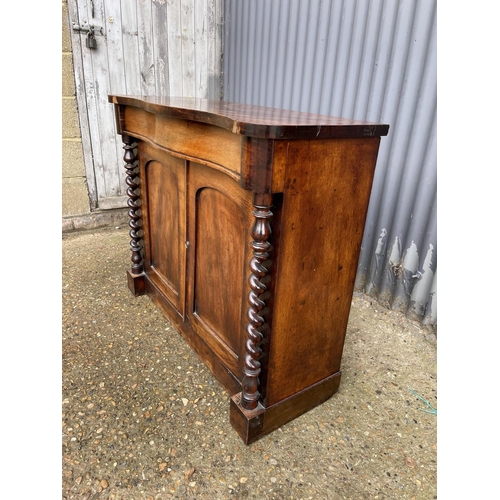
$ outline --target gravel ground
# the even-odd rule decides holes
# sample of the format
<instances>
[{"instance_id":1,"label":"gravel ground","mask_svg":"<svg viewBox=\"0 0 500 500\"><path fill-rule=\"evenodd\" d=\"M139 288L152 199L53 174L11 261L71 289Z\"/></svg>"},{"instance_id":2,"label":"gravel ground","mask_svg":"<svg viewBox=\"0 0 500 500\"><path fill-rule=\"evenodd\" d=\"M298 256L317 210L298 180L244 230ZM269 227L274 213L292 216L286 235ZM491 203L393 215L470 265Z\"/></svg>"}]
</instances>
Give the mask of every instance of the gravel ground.
<instances>
[{"instance_id":1,"label":"gravel ground","mask_svg":"<svg viewBox=\"0 0 500 500\"><path fill-rule=\"evenodd\" d=\"M424 411L429 408L418 396L437 409L436 334L393 311L386 310L365 296L354 295L342 365L342 380L339 392L328 401L253 444L246 447L229 423L229 396L146 295L135 299L127 288L126 271L130 264L127 227L71 234L63 236L62 445L62 499L232 499L236 498L271 499L437 499L437 415Z\"/></svg>"}]
</instances>

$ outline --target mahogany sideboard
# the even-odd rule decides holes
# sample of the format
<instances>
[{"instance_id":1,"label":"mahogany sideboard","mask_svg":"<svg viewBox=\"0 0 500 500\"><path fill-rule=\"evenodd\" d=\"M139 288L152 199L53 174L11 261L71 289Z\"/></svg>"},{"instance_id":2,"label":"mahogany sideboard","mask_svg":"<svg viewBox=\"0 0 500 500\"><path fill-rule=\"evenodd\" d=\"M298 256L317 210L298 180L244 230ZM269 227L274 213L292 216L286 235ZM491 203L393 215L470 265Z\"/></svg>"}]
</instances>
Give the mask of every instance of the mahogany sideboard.
<instances>
[{"instance_id":1,"label":"mahogany sideboard","mask_svg":"<svg viewBox=\"0 0 500 500\"><path fill-rule=\"evenodd\" d=\"M109 100L115 107L118 133L122 135L129 209L132 264L128 274L128 286L135 295L147 293L178 330L230 395L230 422L247 445L330 398L339 389L341 359L366 215L381 135L387 135L389 126L305 113L203 99L109 95Z\"/></svg>"}]
</instances>

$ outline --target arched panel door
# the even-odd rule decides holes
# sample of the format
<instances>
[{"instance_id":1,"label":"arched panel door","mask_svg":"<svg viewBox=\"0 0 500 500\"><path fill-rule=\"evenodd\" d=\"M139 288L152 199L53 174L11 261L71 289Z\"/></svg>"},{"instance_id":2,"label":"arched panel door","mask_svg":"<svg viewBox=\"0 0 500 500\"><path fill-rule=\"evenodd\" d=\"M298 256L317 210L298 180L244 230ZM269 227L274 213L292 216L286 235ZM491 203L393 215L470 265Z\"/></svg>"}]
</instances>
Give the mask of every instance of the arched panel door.
<instances>
[{"instance_id":1,"label":"arched panel door","mask_svg":"<svg viewBox=\"0 0 500 500\"><path fill-rule=\"evenodd\" d=\"M199 164L188 162L188 236L189 240L188 261L188 302L187 318L196 332L232 373L236 378L240 380L242 354L244 350L244 335L246 307L247 282L252 208L251 201L251 193L242 190L234 180L222 173Z\"/></svg>"},{"instance_id":2,"label":"arched panel door","mask_svg":"<svg viewBox=\"0 0 500 500\"><path fill-rule=\"evenodd\" d=\"M145 271L152 282L163 294L182 317L184 313L185 289L186 230L185 215L185 160L170 155L145 143L141 143L139 150L141 164L143 165L141 189L148 189L142 199L147 201L141 208L144 221L144 263Z\"/></svg>"}]
</instances>

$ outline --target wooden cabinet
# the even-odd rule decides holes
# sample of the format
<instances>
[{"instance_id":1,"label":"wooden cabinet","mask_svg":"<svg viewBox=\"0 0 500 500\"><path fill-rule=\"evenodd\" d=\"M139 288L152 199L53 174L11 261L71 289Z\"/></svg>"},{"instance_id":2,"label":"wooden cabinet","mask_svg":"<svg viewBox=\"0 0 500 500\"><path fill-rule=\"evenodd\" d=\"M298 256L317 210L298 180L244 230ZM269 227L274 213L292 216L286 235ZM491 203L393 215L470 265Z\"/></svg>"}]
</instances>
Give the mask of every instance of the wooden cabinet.
<instances>
[{"instance_id":1,"label":"wooden cabinet","mask_svg":"<svg viewBox=\"0 0 500 500\"><path fill-rule=\"evenodd\" d=\"M388 133L389 126L268 108L197 99L123 96L113 96L109 99L115 106L118 131L123 136L129 200L132 264L128 274L128 286L136 295L147 293L181 333L230 395L230 421L247 445L331 397L339 388L341 358L362 237L380 138Z\"/></svg>"}]
</instances>

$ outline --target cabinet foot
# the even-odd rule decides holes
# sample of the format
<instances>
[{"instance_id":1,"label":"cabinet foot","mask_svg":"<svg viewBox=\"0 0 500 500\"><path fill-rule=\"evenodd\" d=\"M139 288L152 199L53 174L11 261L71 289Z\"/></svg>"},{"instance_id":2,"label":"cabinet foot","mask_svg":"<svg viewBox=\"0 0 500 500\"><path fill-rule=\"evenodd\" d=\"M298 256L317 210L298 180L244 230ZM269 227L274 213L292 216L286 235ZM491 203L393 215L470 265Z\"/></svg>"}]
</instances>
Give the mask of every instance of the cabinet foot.
<instances>
[{"instance_id":1,"label":"cabinet foot","mask_svg":"<svg viewBox=\"0 0 500 500\"><path fill-rule=\"evenodd\" d=\"M127 275L128 287L131 292L136 296L142 295L146 293L145 280L145 274L135 274L128 270Z\"/></svg>"},{"instance_id":2,"label":"cabinet foot","mask_svg":"<svg viewBox=\"0 0 500 500\"><path fill-rule=\"evenodd\" d=\"M260 404L253 410L247 410L241 406L242 393L231 396L230 409L230 422L247 446L283 425L324 402L338 391L341 377L340 371L327 378L288 398L271 406L265 408Z\"/></svg>"}]
</instances>

